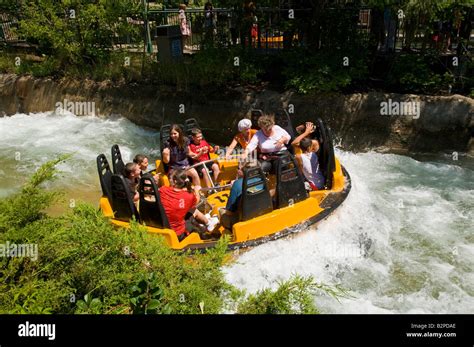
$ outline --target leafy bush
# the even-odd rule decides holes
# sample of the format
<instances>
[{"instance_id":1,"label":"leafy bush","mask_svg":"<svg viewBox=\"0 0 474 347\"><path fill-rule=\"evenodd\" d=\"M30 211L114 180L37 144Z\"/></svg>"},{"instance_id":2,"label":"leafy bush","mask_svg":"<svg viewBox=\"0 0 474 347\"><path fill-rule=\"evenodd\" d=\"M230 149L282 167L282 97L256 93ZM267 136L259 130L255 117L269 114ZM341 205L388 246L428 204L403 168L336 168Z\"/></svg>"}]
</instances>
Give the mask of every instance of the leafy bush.
<instances>
[{"instance_id":1,"label":"leafy bush","mask_svg":"<svg viewBox=\"0 0 474 347\"><path fill-rule=\"evenodd\" d=\"M296 275L287 281L280 283L278 288L274 292L270 289L264 289L259 291L255 294L250 295L246 300L239 305L238 309L238 313L247 314L315 314L319 312L315 305L314 296L317 291L329 294L335 298L342 297L349 297L348 292L340 287L336 286L332 287L322 284L316 283L312 277L303 277Z\"/></svg>"},{"instance_id":2,"label":"leafy bush","mask_svg":"<svg viewBox=\"0 0 474 347\"><path fill-rule=\"evenodd\" d=\"M65 1L38 0L34 1L22 2L19 12L22 16L19 25L19 34L24 37L30 42L38 45L39 52L55 59L63 69L66 66L90 66L107 63L110 58L110 53L116 37L123 37L128 35L134 41L140 37L139 29L126 21L127 16L132 16L138 14L140 10L140 3L132 0L91 2L82 0L73 2Z\"/></svg>"},{"instance_id":3,"label":"leafy bush","mask_svg":"<svg viewBox=\"0 0 474 347\"><path fill-rule=\"evenodd\" d=\"M64 156L45 164L37 171L19 193L0 201L0 245L37 245L37 253L24 257L0 257L0 313L27 313L34 314L65 313L154 314L158 313L205 314L220 313L227 301L240 302L239 313L285 313L296 312L307 313L316 311L310 292L315 286L311 280L298 278L282 285L275 293L266 290L245 300L242 293L225 281L221 266L225 261L228 238L222 238L214 248L202 254L191 254L171 250L161 237L149 234L144 227L135 222L131 222L130 229L117 229L95 207L88 204L79 204L68 213L58 217L51 217L42 212L59 197L58 193L45 191L41 187L47 180L54 179L56 173L54 166L68 157Z\"/></svg>"},{"instance_id":4,"label":"leafy bush","mask_svg":"<svg viewBox=\"0 0 474 347\"><path fill-rule=\"evenodd\" d=\"M428 56L424 56L405 54L397 56L389 73L387 79L389 85L403 91L413 93L435 93L448 88L449 84L453 83L453 75L447 72L443 75L436 74L431 67L433 57Z\"/></svg>"},{"instance_id":5,"label":"leafy bush","mask_svg":"<svg viewBox=\"0 0 474 347\"><path fill-rule=\"evenodd\" d=\"M163 292L159 286L156 279L155 273L151 273L140 281L137 285L132 286L131 291L131 296L130 301L131 305L131 309L134 314L161 313L170 313L171 311L169 305L163 303Z\"/></svg>"},{"instance_id":6,"label":"leafy bush","mask_svg":"<svg viewBox=\"0 0 474 347\"><path fill-rule=\"evenodd\" d=\"M340 91L359 80L366 78L368 73L365 57L355 52L351 54L349 50L323 51L312 53L298 50L287 54L284 59L285 65L283 73L287 81L285 86L295 88L300 93L304 94L316 92L321 92ZM343 65L346 60L348 65Z\"/></svg>"},{"instance_id":7,"label":"leafy bush","mask_svg":"<svg viewBox=\"0 0 474 347\"><path fill-rule=\"evenodd\" d=\"M176 86L179 90L186 90L192 86L218 88L225 86L232 81L239 81L245 83L253 83L257 81L260 70L246 54L238 48L230 50L219 49L210 47L195 54L191 60L185 60L184 63L170 63L158 62L149 60L145 62L145 75L151 78L154 83ZM239 58L239 66L234 65L236 56Z\"/></svg>"},{"instance_id":8,"label":"leafy bush","mask_svg":"<svg viewBox=\"0 0 474 347\"><path fill-rule=\"evenodd\" d=\"M39 62L35 62L24 60L21 64L17 69L16 72L20 74L30 74L36 77L43 77L57 75L59 70L60 72L59 63L55 58L51 57L47 57L44 61Z\"/></svg>"},{"instance_id":9,"label":"leafy bush","mask_svg":"<svg viewBox=\"0 0 474 347\"><path fill-rule=\"evenodd\" d=\"M188 255L170 250L161 238L148 234L144 228L136 223L128 230L117 230L95 207L81 203L69 213L60 217L52 218L42 212L56 197L58 193L42 191L38 185L55 176L53 167L59 160L45 164L17 195L1 201L0 218L0 244L31 244L39 246L37 260L26 257L0 257L0 313L131 313L143 306L143 302L130 300L138 295L132 290L141 286L143 279L153 280L152 291L159 287L160 301L164 304L160 311L178 313L201 313L200 303L204 302L206 313L219 313L224 298L220 296L231 287L226 283L220 269L226 249L226 241L222 240L220 246L205 254L194 256L190 262ZM152 302L147 304L149 311L156 308Z\"/></svg>"},{"instance_id":10,"label":"leafy bush","mask_svg":"<svg viewBox=\"0 0 474 347\"><path fill-rule=\"evenodd\" d=\"M0 73L10 73L16 70L15 69L14 59L7 55L2 52L2 53L0 56Z\"/></svg>"},{"instance_id":11,"label":"leafy bush","mask_svg":"<svg viewBox=\"0 0 474 347\"><path fill-rule=\"evenodd\" d=\"M53 180L55 176L54 166L70 157L68 156L60 156L57 160L51 161L43 165L32 177L27 184L24 185L21 191L18 195L0 201L0 234L12 229L22 228L45 217L43 210L55 201L61 195L56 192L45 192L39 187L42 183Z\"/></svg>"}]
</instances>

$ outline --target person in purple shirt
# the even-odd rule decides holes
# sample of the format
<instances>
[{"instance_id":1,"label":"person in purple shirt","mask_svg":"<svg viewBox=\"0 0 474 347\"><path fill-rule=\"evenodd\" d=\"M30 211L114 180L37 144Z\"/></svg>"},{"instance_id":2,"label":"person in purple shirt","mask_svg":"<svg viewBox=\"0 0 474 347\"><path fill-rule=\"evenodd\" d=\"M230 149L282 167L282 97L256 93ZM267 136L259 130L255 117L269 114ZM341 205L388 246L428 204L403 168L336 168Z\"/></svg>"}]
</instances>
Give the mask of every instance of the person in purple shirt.
<instances>
[{"instance_id":1,"label":"person in purple shirt","mask_svg":"<svg viewBox=\"0 0 474 347\"><path fill-rule=\"evenodd\" d=\"M170 138L164 143L164 147L162 155L162 159L164 163L169 165L170 171L166 174L171 175L172 171L178 169L186 169L187 176L191 178L194 186L200 186L200 180L197 171L193 168L188 168L190 165L188 158L188 147L191 141L185 136L183 131L179 125L173 124L170 131Z\"/></svg>"}]
</instances>

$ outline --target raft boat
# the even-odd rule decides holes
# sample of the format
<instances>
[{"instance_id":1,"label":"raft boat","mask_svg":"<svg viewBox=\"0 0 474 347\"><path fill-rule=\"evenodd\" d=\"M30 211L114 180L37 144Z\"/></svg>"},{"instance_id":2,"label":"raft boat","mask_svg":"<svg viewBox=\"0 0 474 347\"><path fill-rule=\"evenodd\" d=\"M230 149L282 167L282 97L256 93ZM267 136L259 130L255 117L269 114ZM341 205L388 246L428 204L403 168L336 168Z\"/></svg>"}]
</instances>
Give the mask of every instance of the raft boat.
<instances>
[{"instance_id":1,"label":"raft boat","mask_svg":"<svg viewBox=\"0 0 474 347\"><path fill-rule=\"evenodd\" d=\"M335 156L330 129L326 125L320 118L315 122L317 126L316 137L321 145L318 153L320 166L326 179L325 189L308 192L305 187L304 178L297 165L294 155L287 150L278 160L274 174L264 174L259 167L250 168L245 171L243 181L243 190L239 207L239 221L229 229L220 226L214 231L215 235L230 237L228 249L237 249L256 245L301 231L326 218L341 205L348 195L351 188L351 181L348 173ZM119 147L115 144L112 148L112 170L104 154L97 156L97 165L103 195L100 200L100 210L115 226L128 228L132 218L145 225L148 231L153 234L161 235L173 250L199 250L215 247L217 238L203 240L198 233L192 233L181 241L170 227L160 200L159 186L170 185L162 160L156 160L156 168L152 173L160 173L160 181L158 186L150 175L145 175L141 178L138 190L140 197L137 208L130 196L129 188L121 174L124 164ZM215 154L211 154L211 160L217 162L221 172L219 186L201 199L198 209L204 213L211 212L219 217L218 208L225 207L230 194L231 182L237 176L238 160L223 160ZM169 137L170 124L161 127L160 136L161 143ZM192 119L186 121L183 127L187 134L198 123ZM293 134L291 122L286 122L285 117L276 122ZM258 117L258 112L252 114L252 118ZM274 189L273 198L269 192Z\"/></svg>"}]
</instances>

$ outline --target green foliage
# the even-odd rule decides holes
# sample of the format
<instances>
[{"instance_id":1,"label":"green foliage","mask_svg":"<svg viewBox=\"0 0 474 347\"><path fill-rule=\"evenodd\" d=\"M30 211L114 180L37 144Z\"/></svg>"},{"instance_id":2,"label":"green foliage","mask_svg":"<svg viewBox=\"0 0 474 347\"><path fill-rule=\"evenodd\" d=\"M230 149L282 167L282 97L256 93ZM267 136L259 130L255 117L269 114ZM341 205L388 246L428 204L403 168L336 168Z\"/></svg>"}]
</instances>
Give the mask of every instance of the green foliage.
<instances>
[{"instance_id":1,"label":"green foliage","mask_svg":"<svg viewBox=\"0 0 474 347\"><path fill-rule=\"evenodd\" d=\"M126 17L136 15L140 12L140 2L136 0L116 1L95 1L79 0L75 1L63 0L59 1L47 0L21 2L21 18L19 28L19 34L24 37L30 42L38 44L39 52L52 58L63 68L67 66L81 67L107 63L110 59L110 53L113 46L115 37L128 35L136 40L139 35L139 29L127 22Z\"/></svg>"},{"instance_id":2,"label":"green foliage","mask_svg":"<svg viewBox=\"0 0 474 347\"><path fill-rule=\"evenodd\" d=\"M279 287L274 291L270 289L264 289L259 291L255 294L250 295L246 300L239 304L238 309L238 313L245 314L314 314L319 313L315 305L314 296L318 291L328 294L336 298L349 296L347 291L338 286L333 287L318 283L315 283L312 277L305 278L297 275L287 281L279 283Z\"/></svg>"},{"instance_id":3,"label":"green foliage","mask_svg":"<svg viewBox=\"0 0 474 347\"><path fill-rule=\"evenodd\" d=\"M103 308L102 302L98 298L94 298L90 295L86 293L83 300L78 300L77 303L77 307L75 313L90 314L99 314L102 312Z\"/></svg>"},{"instance_id":4,"label":"green foliage","mask_svg":"<svg viewBox=\"0 0 474 347\"><path fill-rule=\"evenodd\" d=\"M193 86L203 87L218 88L225 86L229 83L237 81L244 83L254 83L258 81L258 76L261 71L252 61L250 57L242 52L239 48L227 50L210 47L199 52L192 56L192 60L181 63L167 63L152 61L150 60L145 62L146 69L144 74L155 83L160 84L176 86L178 90L186 90ZM239 66L235 65L234 57L239 57Z\"/></svg>"},{"instance_id":5,"label":"green foliage","mask_svg":"<svg viewBox=\"0 0 474 347\"><path fill-rule=\"evenodd\" d=\"M14 59L2 53L0 56L0 73L10 73L14 71L15 71Z\"/></svg>"},{"instance_id":6,"label":"green foliage","mask_svg":"<svg viewBox=\"0 0 474 347\"><path fill-rule=\"evenodd\" d=\"M150 273L136 284L131 287L131 296L130 300L132 313L137 314L156 314L163 313L167 314L171 312L169 305L163 303L163 292L159 286L155 273Z\"/></svg>"},{"instance_id":7,"label":"green foliage","mask_svg":"<svg viewBox=\"0 0 474 347\"><path fill-rule=\"evenodd\" d=\"M0 244L37 245L37 255L0 257L0 313L61 314L77 313L96 314L102 313L117 314L143 313L206 314L220 313L228 302L241 302L243 293L226 282L221 267L225 259L229 238L222 238L213 249L201 254L191 255L187 253L173 251L166 245L163 238L149 234L143 226L133 221L128 229L116 229L93 205L79 204L68 213L58 217L50 217L41 212L54 201L52 193L40 189L46 181L54 178L56 171L53 166L67 158L63 156L42 166L16 195L0 201ZM317 312L308 290L314 287L310 280L297 278L285 284L274 293L267 291L253 296L241 305L240 312L305 312Z\"/></svg>"},{"instance_id":8,"label":"green foliage","mask_svg":"<svg viewBox=\"0 0 474 347\"><path fill-rule=\"evenodd\" d=\"M17 73L22 74L30 74L36 77L44 77L54 75L59 69L59 62L55 58L51 57L47 57L44 61L40 62L31 62L26 60L17 68Z\"/></svg>"},{"instance_id":9,"label":"green foliage","mask_svg":"<svg viewBox=\"0 0 474 347\"><path fill-rule=\"evenodd\" d=\"M443 75L436 74L432 69L430 65L430 56L423 56L406 54L398 56L394 61L393 66L388 75L388 81L389 85L407 92L416 93L435 93L448 88L448 85L454 82L452 74L448 72Z\"/></svg>"},{"instance_id":10,"label":"green foliage","mask_svg":"<svg viewBox=\"0 0 474 347\"><path fill-rule=\"evenodd\" d=\"M219 313L224 298L221 294L227 292L230 286L226 283L220 269L226 249L226 241L222 240L219 247L207 253L190 258L185 254L173 251L166 246L162 238L148 234L142 226L132 222L131 230L117 230L95 207L81 203L69 213L56 219L40 213L53 201L50 194L38 188L43 182L54 177L54 165L65 158L44 164L18 194L1 201L0 220L0 244L34 244L39 247L37 260L26 257L0 257L0 312L21 313L122 313L139 312L143 309L148 312L201 313L200 303L204 303L206 313ZM136 288L141 286L145 278L148 290L137 294Z\"/></svg>"},{"instance_id":11,"label":"green foliage","mask_svg":"<svg viewBox=\"0 0 474 347\"><path fill-rule=\"evenodd\" d=\"M22 189L21 193L11 198L0 200L0 226L0 233L8 230L12 228L21 228L40 220L44 217L44 209L59 198L60 194L56 192L45 192L39 188L41 184L54 179L57 172L54 169L55 165L69 158L71 155L64 155L53 161L49 162L44 165L34 174L30 180Z\"/></svg>"},{"instance_id":12,"label":"green foliage","mask_svg":"<svg viewBox=\"0 0 474 347\"><path fill-rule=\"evenodd\" d=\"M226 45L230 35L222 20L218 38L203 43L200 52L184 58L182 63L157 62L155 56L142 55L143 41L143 27L129 20L143 19L142 0L111 1L107 0L43 0L27 1L5 0L0 3L0 10L19 19L18 35L37 47L38 58L22 58L20 67L13 64L17 55L0 57L0 72L13 72L41 77L45 76L87 78L101 81L126 82L145 81L160 85L172 86L181 91L199 87L212 90L236 84L258 84L261 80L296 89L300 93L348 92L372 86L369 70L377 81L387 76L378 75L376 71L386 71L388 67L373 57L382 39L384 9L389 8L395 17L401 9L404 17L400 29L404 36L403 49L409 51L414 48L422 49L419 57L407 55L397 57L385 81L390 90L402 93L439 93L448 91L469 94L473 84L471 69L456 72L433 61L433 56L423 54L434 43L430 41L435 22L449 20L464 21L472 6L472 0L402 0L367 0L359 3L373 9L373 23L379 23L367 32L358 28L359 2L314 2L312 6L297 1L296 7L312 7L309 11L291 20L264 12L260 8L286 6L275 0L263 0L255 3L260 28L265 29L271 19L270 30L284 36L284 50L272 57L250 49ZM243 2L236 0L222 0L213 3L215 7L236 8L239 16L238 21L242 26ZM180 1L154 3L154 8L176 8ZM192 7L202 8L204 1L192 2ZM195 35L199 33L199 18L194 23ZM436 50L447 48L437 44ZM343 64L344 57L348 59L348 65ZM307 48L296 47L301 43ZM236 56L240 61L236 67Z\"/></svg>"},{"instance_id":13,"label":"green foliage","mask_svg":"<svg viewBox=\"0 0 474 347\"><path fill-rule=\"evenodd\" d=\"M298 92L304 94L316 92L321 92L340 91L359 80L366 78L368 74L365 58L359 54L340 50L338 51L323 51L310 55L309 52L297 51L294 53L289 53L285 58L286 66L283 70L283 74L287 80L287 87L291 87L296 88ZM347 56L348 66L344 66L344 62Z\"/></svg>"}]
</instances>

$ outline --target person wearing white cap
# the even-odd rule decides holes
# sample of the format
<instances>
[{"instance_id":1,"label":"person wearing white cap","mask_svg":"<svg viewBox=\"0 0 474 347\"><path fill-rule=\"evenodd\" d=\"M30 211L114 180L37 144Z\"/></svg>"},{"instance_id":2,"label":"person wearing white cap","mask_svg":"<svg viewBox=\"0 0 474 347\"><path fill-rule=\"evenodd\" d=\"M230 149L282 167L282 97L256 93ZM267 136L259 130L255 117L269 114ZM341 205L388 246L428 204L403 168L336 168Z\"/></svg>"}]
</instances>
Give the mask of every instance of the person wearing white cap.
<instances>
[{"instance_id":1,"label":"person wearing white cap","mask_svg":"<svg viewBox=\"0 0 474 347\"><path fill-rule=\"evenodd\" d=\"M234 137L231 143L228 147L226 153L226 158L229 159L233 151L237 144L239 144L245 150L248 144L257 131L256 129L251 129L252 123L250 119L245 118L240 120L238 124L238 129L239 133Z\"/></svg>"}]
</instances>

